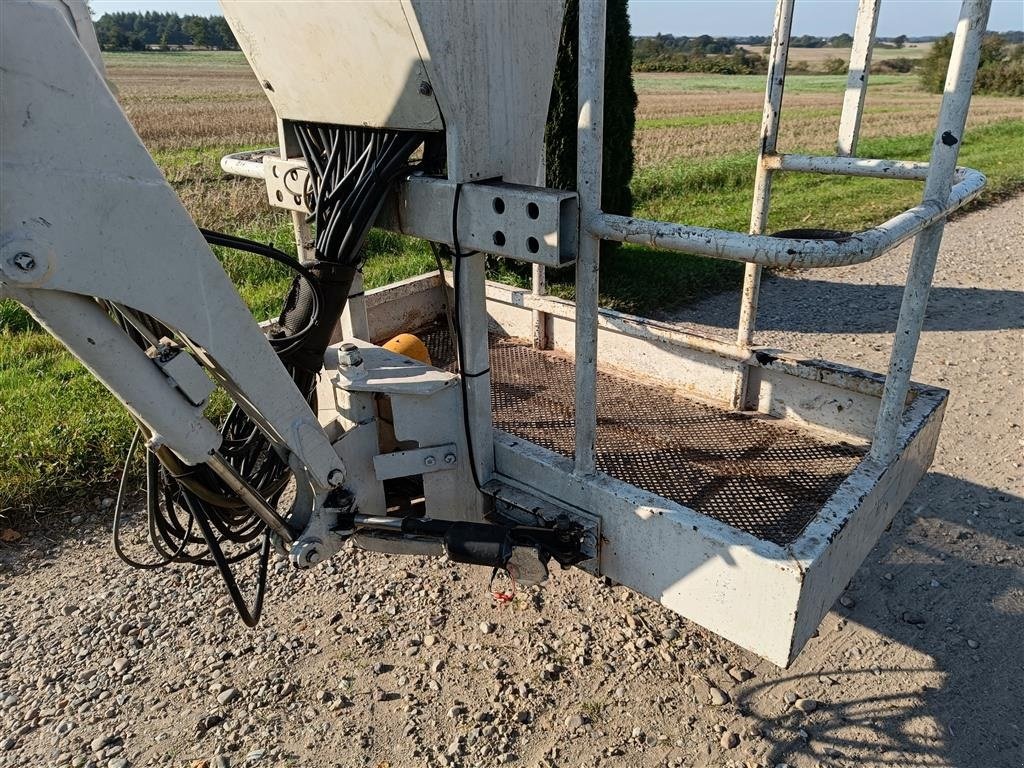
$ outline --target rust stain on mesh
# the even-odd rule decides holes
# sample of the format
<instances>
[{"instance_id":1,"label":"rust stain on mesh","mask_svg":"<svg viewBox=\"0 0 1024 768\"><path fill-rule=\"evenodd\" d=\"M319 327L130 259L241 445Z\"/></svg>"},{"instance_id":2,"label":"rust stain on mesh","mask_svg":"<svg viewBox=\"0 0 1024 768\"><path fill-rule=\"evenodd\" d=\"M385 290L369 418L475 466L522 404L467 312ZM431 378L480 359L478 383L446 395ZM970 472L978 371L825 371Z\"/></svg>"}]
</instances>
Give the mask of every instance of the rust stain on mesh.
<instances>
[{"instance_id":1,"label":"rust stain on mesh","mask_svg":"<svg viewBox=\"0 0 1024 768\"><path fill-rule=\"evenodd\" d=\"M765 540L784 545L794 541L844 479L853 471L865 452L857 446L822 441L771 420L740 414L685 398L674 390L599 370L597 382L597 468L605 474L678 503ZM574 364L557 353L536 350L525 340L492 335L490 349L494 427L570 458L574 453ZM454 368L454 353L446 328L436 326L420 333L430 350L435 366Z\"/></svg>"}]
</instances>

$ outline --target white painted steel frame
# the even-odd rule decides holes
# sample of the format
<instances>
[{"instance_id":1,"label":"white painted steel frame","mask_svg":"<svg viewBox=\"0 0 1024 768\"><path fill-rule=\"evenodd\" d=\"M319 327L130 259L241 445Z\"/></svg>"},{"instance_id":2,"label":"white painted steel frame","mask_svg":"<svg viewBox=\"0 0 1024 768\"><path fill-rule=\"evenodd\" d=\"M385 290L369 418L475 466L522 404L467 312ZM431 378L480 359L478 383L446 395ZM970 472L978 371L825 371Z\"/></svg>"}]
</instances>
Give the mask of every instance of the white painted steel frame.
<instances>
[{"instance_id":1,"label":"white painted steel frame","mask_svg":"<svg viewBox=\"0 0 1024 768\"><path fill-rule=\"evenodd\" d=\"M870 67L881 0L860 0L854 34L837 144L837 156L851 156L855 154L866 95Z\"/></svg>"},{"instance_id":2,"label":"white painted steel frame","mask_svg":"<svg viewBox=\"0 0 1024 768\"><path fill-rule=\"evenodd\" d=\"M579 32L578 55L579 81L578 96L577 189L579 196L580 227L579 250L576 266L575 297L577 315L575 349L575 456L574 471L582 476L595 472L597 337L599 291L599 269L601 236L594 230L592 219L601 215L601 201L603 158L604 62L606 21L606 0L583 0L579 5Z\"/></svg>"},{"instance_id":3,"label":"white painted steel frame","mask_svg":"<svg viewBox=\"0 0 1024 768\"><path fill-rule=\"evenodd\" d=\"M851 265L872 260L913 236L917 238L891 359L889 382L877 426L872 455L886 462L895 458L894 436L903 408L943 226L948 215L976 197L986 183L982 173L955 167L991 0L964 0L961 10L922 203L876 227L836 240L773 238L762 234L769 210L771 173L780 170L919 179L923 168L918 164L855 158L822 158L778 155L775 150L784 84L794 0L778 0L771 51L750 235L712 228L685 226L601 213L599 188L583 175L602 165L601 110L583 110L603 100L603 69L594 57L603 52L605 0L581 0L579 86L580 120L578 165L580 197L580 250L600 247L592 242L607 239L726 259L747 262L737 339L741 347L752 345L761 266L808 268ZM576 473L593 472L593 437L596 427L596 402L592 393L596 381L597 259L586 258L593 270L577 268L577 356L584 353L576 369ZM869 62L877 11L865 0L858 21L859 44L867 46L862 59ZM846 112L845 135L854 146L867 82L864 77L855 107ZM745 407L746 364L741 364L733 397L734 407Z\"/></svg>"},{"instance_id":4,"label":"white painted steel frame","mask_svg":"<svg viewBox=\"0 0 1024 768\"><path fill-rule=\"evenodd\" d=\"M597 560L583 566L625 585L782 666L791 663L931 462L948 392L938 388L913 383L910 404L898 433L898 459L886 466L867 456L841 484L800 536L785 547L766 542L660 496L599 473L579 475L572 460L502 431L494 432L496 479L570 510L590 510L601 520L602 544ZM870 438L884 385L882 375L760 348L745 358L742 348L642 318L601 308L597 317L603 363L619 370L620 374L658 381L700 401L727 402L736 363L748 359L760 411L788 426L829 439L863 444ZM494 329L516 336L529 336L535 310L542 308L552 318L551 343L556 350L574 345L576 311L572 301L534 296L530 290L491 282L486 285L488 315ZM434 273L366 292L371 337L380 340L442 312L438 276Z\"/></svg>"},{"instance_id":5,"label":"white painted steel frame","mask_svg":"<svg viewBox=\"0 0 1024 768\"><path fill-rule=\"evenodd\" d=\"M897 434L903 411L945 223L945 216L937 219L921 232L915 243L902 302L871 454L880 461L889 463L897 454ZM992 0L967 0L963 5L955 34L939 117L939 123L933 143L924 193L924 205L940 206L949 194L967 119L971 95Z\"/></svg>"}]
</instances>

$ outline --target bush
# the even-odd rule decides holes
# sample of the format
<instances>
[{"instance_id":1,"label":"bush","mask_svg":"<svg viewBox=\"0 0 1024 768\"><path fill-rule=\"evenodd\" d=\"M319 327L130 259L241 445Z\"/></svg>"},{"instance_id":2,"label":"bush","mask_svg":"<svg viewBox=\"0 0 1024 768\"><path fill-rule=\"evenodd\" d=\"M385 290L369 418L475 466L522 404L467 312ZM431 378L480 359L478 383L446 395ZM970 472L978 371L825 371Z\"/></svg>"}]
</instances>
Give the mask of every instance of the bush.
<instances>
[{"instance_id":1,"label":"bush","mask_svg":"<svg viewBox=\"0 0 1024 768\"><path fill-rule=\"evenodd\" d=\"M632 40L626 0L609 0L607 7L604 115L604 140L602 208L606 212L624 215L632 214L633 202L630 186L634 166L633 143L637 98L632 79ZM578 0L570 0L566 4L565 14L545 137L547 162L547 185L554 188L572 190L576 188L578 33Z\"/></svg>"},{"instance_id":2,"label":"bush","mask_svg":"<svg viewBox=\"0 0 1024 768\"><path fill-rule=\"evenodd\" d=\"M1024 96L1024 48L1009 42L1000 34L990 34L983 40L978 70L974 87L974 93L993 95ZM920 68L920 77L923 88L934 93L943 93L947 71L953 44L953 34L935 41L929 53L922 61Z\"/></svg>"},{"instance_id":3,"label":"bush","mask_svg":"<svg viewBox=\"0 0 1024 768\"><path fill-rule=\"evenodd\" d=\"M847 73L849 67L848 62L840 58L828 58L823 63L822 68L824 73L832 75L839 75Z\"/></svg>"},{"instance_id":4,"label":"bush","mask_svg":"<svg viewBox=\"0 0 1024 768\"><path fill-rule=\"evenodd\" d=\"M899 73L903 74L911 72L915 67L917 63L912 59L905 57L899 57L897 58L880 60L872 63L870 71L873 74L894 74Z\"/></svg>"}]
</instances>

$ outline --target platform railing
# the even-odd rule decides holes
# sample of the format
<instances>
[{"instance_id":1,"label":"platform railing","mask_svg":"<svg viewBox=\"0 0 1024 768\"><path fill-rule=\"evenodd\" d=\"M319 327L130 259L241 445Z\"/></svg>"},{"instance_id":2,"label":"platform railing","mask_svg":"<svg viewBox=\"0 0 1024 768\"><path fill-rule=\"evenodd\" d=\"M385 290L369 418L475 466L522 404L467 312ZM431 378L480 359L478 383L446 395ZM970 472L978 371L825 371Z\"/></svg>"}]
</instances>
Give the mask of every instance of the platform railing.
<instances>
[{"instance_id":1,"label":"platform railing","mask_svg":"<svg viewBox=\"0 0 1024 768\"><path fill-rule=\"evenodd\" d=\"M871 449L871 458L888 465L897 455L897 434L907 395L944 224L948 215L979 195L986 180L980 172L956 166L991 0L966 0L962 4L929 164L854 157L863 112L879 0L861 0L835 157L778 154L777 145L795 0L779 0L776 9L749 234L604 214L601 210L602 129L606 1L581 0L579 20L579 110L577 167L580 216L579 256L576 269L576 338L575 473L586 475L595 471L597 349L600 241L604 240L637 243L675 251L746 262L737 335L738 346L749 350L753 343L761 267L829 267L856 264L875 259L910 238L916 237ZM922 203L873 228L833 239L776 238L764 235L770 208L772 177L782 171L925 181ZM733 408L746 407L747 363L739 362Z\"/></svg>"}]
</instances>

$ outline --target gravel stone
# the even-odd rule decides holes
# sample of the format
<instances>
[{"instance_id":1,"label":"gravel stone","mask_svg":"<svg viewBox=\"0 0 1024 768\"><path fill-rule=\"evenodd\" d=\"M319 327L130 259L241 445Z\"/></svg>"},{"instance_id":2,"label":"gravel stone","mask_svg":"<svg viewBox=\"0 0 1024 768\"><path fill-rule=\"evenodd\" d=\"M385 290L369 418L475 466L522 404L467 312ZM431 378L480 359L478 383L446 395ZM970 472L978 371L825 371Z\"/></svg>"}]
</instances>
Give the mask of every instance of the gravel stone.
<instances>
[{"instance_id":1,"label":"gravel stone","mask_svg":"<svg viewBox=\"0 0 1024 768\"><path fill-rule=\"evenodd\" d=\"M217 700L219 704L224 705L231 703L238 698L239 694L235 688L226 688L217 695Z\"/></svg>"},{"instance_id":2,"label":"gravel stone","mask_svg":"<svg viewBox=\"0 0 1024 768\"><path fill-rule=\"evenodd\" d=\"M732 749L738 746L740 742L740 738L738 734L732 731L725 731L720 738L720 744L723 749Z\"/></svg>"},{"instance_id":3,"label":"gravel stone","mask_svg":"<svg viewBox=\"0 0 1024 768\"><path fill-rule=\"evenodd\" d=\"M721 706L730 702L730 698L728 694L716 687L709 687L709 698L711 706Z\"/></svg>"},{"instance_id":4,"label":"gravel stone","mask_svg":"<svg viewBox=\"0 0 1024 768\"><path fill-rule=\"evenodd\" d=\"M793 707L798 710L805 713L811 713L818 709L819 703L817 700L809 698L799 698L794 702Z\"/></svg>"}]
</instances>

